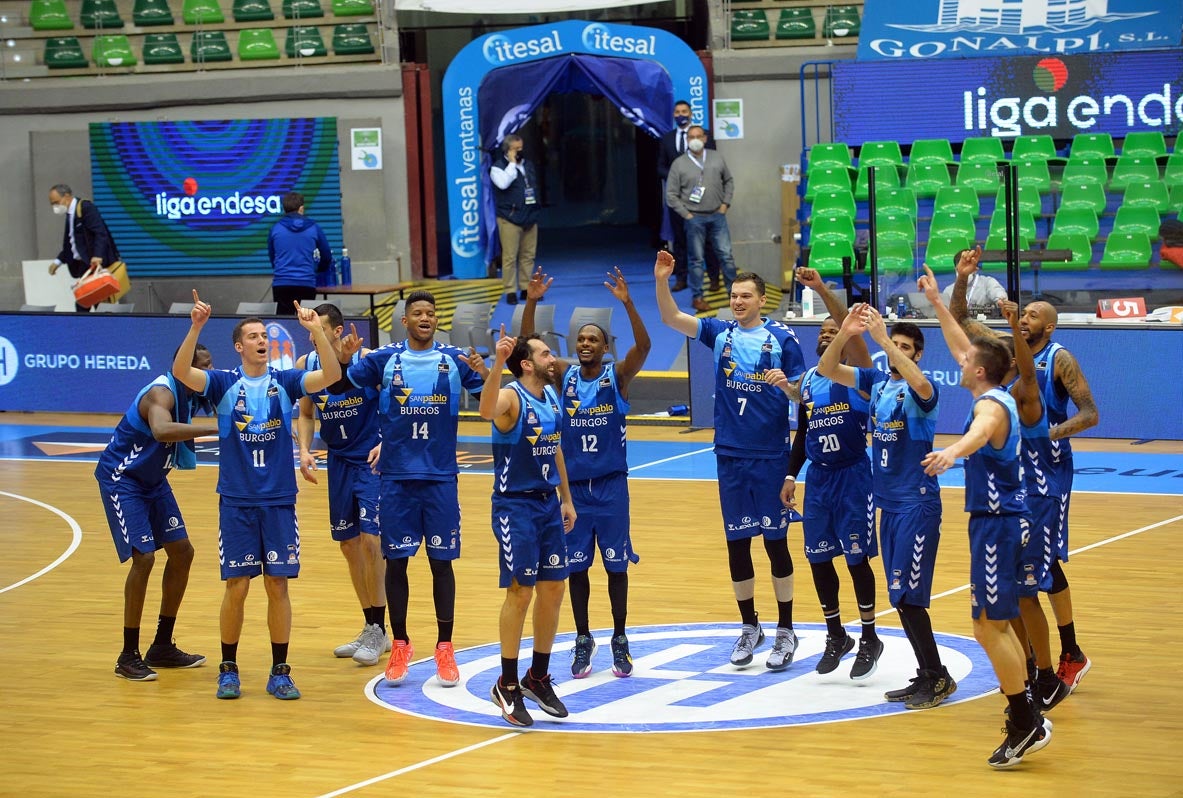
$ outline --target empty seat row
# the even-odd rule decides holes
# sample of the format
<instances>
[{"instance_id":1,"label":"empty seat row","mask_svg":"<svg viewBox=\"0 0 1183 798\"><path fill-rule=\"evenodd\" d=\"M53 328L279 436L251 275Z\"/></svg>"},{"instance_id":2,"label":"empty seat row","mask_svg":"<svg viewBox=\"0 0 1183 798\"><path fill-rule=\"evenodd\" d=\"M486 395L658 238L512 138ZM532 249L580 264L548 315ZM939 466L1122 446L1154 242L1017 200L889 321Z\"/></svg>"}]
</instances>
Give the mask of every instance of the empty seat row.
<instances>
[{"instance_id":1,"label":"empty seat row","mask_svg":"<svg viewBox=\"0 0 1183 798\"><path fill-rule=\"evenodd\" d=\"M30 25L35 31L72 30L75 24L68 11L64 0L31 0L29 15ZM124 27L125 23L114 0L83 0L78 20L85 29L111 29ZM176 21L168 0L134 0L132 15L133 25L140 27L174 25ZM222 24L227 19L220 0L182 0L180 15L185 25ZM231 0L231 15L235 22L261 21L275 19L270 0ZM325 13L320 0L282 0L282 12L285 19L306 19L324 17ZM373 15L374 10L373 0L330 0L333 16Z\"/></svg>"},{"instance_id":2,"label":"empty seat row","mask_svg":"<svg viewBox=\"0 0 1183 798\"><path fill-rule=\"evenodd\" d=\"M775 38L779 40L816 39L818 35L812 8L798 7L781 9L775 27ZM767 41L773 33L773 29L764 10L733 10L731 21L731 41ZM823 38L838 38L857 37L861 26L858 5L832 5L826 7L822 25Z\"/></svg>"},{"instance_id":3,"label":"empty seat row","mask_svg":"<svg viewBox=\"0 0 1183 798\"><path fill-rule=\"evenodd\" d=\"M91 57L96 66L113 68L134 66L139 62L127 35L101 35L94 38ZM237 56L240 61L275 60L282 56L272 30L267 27L237 31ZM190 60L195 63L225 62L234 60L234 53L224 31L195 31L190 42ZM376 52L368 28L364 23L342 23L333 27L332 50L335 55L367 55ZM77 37L61 37L46 39L45 64L51 69L71 69L88 68L90 64ZM142 49L143 63L147 65L181 64L185 62L184 51L176 33L145 34ZM284 50L288 58L327 56L328 51L318 27L287 27Z\"/></svg>"}]
</instances>

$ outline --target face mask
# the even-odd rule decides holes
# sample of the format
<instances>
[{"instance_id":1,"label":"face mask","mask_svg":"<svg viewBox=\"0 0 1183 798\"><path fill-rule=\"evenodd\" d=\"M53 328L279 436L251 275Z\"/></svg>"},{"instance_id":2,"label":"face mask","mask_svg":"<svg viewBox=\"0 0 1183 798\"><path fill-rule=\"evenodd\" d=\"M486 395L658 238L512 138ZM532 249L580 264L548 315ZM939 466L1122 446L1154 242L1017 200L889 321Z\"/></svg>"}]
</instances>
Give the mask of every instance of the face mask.
<instances>
[{"instance_id":1,"label":"face mask","mask_svg":"<svg viewBox=\"0 0 1183 798\"><path fill-rule=\"evenodd\" d=\"M53 209L53 213L56 215L64 215L67 211L66 206L54 204Z\"/></svg>"},{"instance_id":2,"label":"face mask","mask_svg":"<svg viewBox=\"0 0 1183 798\"><path fill-rule=\"evenodd\" d=\"M702 152L705 146L705 142L699 139L693 139L688 141L687 146L691 152L697 153Z\"/></svg>"},{"instance_id":3,"label":"face mask","mask_svg":"<svg viewBox=\"0 0 1183 798\"><path fill-rule=\"evenodd\" d=\"M689 124L690 120L690 116L676 115L674 118L675 123L680 127L684 127Z\"/></svg>"}]
</instances>

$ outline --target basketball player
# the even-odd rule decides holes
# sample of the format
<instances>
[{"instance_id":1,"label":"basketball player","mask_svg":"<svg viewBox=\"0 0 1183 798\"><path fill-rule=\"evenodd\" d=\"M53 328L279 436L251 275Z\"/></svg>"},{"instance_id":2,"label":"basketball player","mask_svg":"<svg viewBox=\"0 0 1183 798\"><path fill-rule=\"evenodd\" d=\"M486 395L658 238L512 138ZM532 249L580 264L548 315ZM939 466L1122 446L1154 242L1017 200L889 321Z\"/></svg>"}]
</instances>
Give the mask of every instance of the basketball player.
<instances>
[{"instance_id":1,"label":"basketball player","mask_svg":"<svg viewBox=\"0 0 1183 798\"><path fill-rule=\"evenodd\" d=\"M534 724L522 700L528 697L550 716L564 718L569 713L554 691L549 665L568 569L565 533L570 532L576 521L560 440L560 403L553 388L555 357L537 333L517 338L506 337L503 325L480 401L480 415L492 423L492 445L494 457L493 530L499 546L500 586L506 590L499 623L502 674L489 691L504 720L517 727ZM533 620L533 657L525 676L519 682L518 659L525 618L535 593ZM501 371L507 365L515 379L506 387L499 387Z\"/></svg>"},{"instance_id":2,"label":"basketball player","mask_svg":"<svg viewBox=\"0 0 1183 798\"><path fill-rule=\"evenodd\" d=\"M574 678L586 678L592 671L592 662L597 646L590 632L589 610L590 592L589 572L598 545L606 576L614 630L610 642L615 677L629 677L633 668L626 632L629 563L638 560L631 541L625 429L630 383L643 366L651 347L649 334L630 296L623 274L618 267L604 284L624 307L630 321L634 344L619 363L603 364L609 348L607 331L592 323L580 327L574 346L579 362L557 361L555 386L563 408L561 439L577 520L567 539L569 569L568 582L577 635L572 655L571 673ZM524 335L534 331L534 311L553 281L537 270L528 285L521 330Z\"/></svg>"},{"instance_id":3,"label":"basketball player","mask_svg":"<svg viewBox=\"0 0 1183 798\"><path fill-rule=\"evenodd\" d=\"M424 545L432 577L437 636L434 653L439 684L449 688L460 682L452 640L456 591L453 561L459 557L461 544L461 517L458 491L457 432L462 391L479 394L488 370L480 356L434 340L438 322L434 295L421 289L408 295L402 320L409 337L376 350L348 367L348 381L359 388L379 391L379 418L383 445L376 465L380 474L380 525L393 645L384 675L388 684L403 683L415 653L407 628L410 590L408 564Z\"/></svg>"},{"instance_id":4,"label":"basketball player","mask_svg":"<svg viewBox=\"0 0 1183 798\"><path fill-rule=\"evenodd\" d=\"M167 477L171 468L194 469L197 461L191 443L194 438L218 433L215 426L189 423L200 401L166 373L141 389L116 428L94 471L120 563L132 560L124 586L124 644L115 666L115 675L133 681L150 681L158 678L153 668L189 668L203 665L206 657L180 651L172 636L179 607L184 595L193 558L193 547ZM150 574L154 566L155 552L162 549L167 553L156 636L144 659L139 652L140 626ZM210 352L203 346L196 347L192 362L197 368L210 368Z\"/></svg>"},{"instance_id":5,"label":"basketball player","mask_svg":"<svg viewBox=\"0 0 1183 798\"><path fill-rule=\"evenodd\" d=\"M730 307L736 319L726 322L713 318L697 318L679 310L667 282L673 271L673 257L662 251L655 264L656 296L664 324L712 349L716 367L714 415L718 488L727 544L730 577L743 624L729 661L740 669L752 663L754 650L765 640L755 607L755 572L751 554L751 538L761 536L770 561L778 614L776 638L765 665L775 671L790 666L798 641L792 626L793 566L787 543L788 510L780 500L780 486L767 478L770 473L787 474L790 443L789 394L798 387L805 370L802 351L792 329L759 315L766 298L763 278L751 273L740 273L731 285ZM765 378L771 369L780 370L782 384L772 385Z\"/></svg>"},{"instance_id":6,"label":"basketball player","mask_svg":"<svg viewBox=\"0 0 1183 798\"><path fill-rule=\"evenodd\" d=\"M362 630L354 640L334 649L335 657L350 657L359 664L372 667L391 646L385 630L386 605L382 551L378 536L379 513L378 478L371 466L372 452L380 443L377 416L377 391L372 388L358 388L350 384L346 390L336 393L325 389L301 399L297 430L301 474L306 481L316 484L317 462L311 451L317 418L320 422L320 436L328 450L327 462L330 535L339 545L348 567L351 582L362 609L365 622ZM325 303L314 309L336 355L340 359L344 320L336 305ZM296 359L295 368L314 370L319 367L319 357L313 352ZM364 348L353 354L351 362L355 363L370 351Z\"/></svg>"},{"instance_id":7,"label":"basketball player","mask_svg":"<svg viewBox=\"0 0 1183 798\"><path fill-rule=\"evenodd\" d=\"M220 615L222 661L219 667L217 698L236 699L242 694L236 654L243 624L245 602L252 578L262 573L268 600L268 619L273 661L266 691L281 700L299 699L300 693L292 681L287 660L292 616L287 580L299 575L300 541L295 512L296 492L292 450L292 416L297 400L337 381L341 366L314 310L295 304L298 323L311 333L322 368L309 372L296 369L278 370L269 366L267 325L257 318L242 319L233 330L232 339L242 365L230 371L198 368L192 365L199 333L211 315L211 305L201 302L195 289L190 329L173 361L173 377L209 400L215 406L219 425L219 551L225 590ZM343 355L349 356L361 346L355 337L342 342Z\"/></svg>"}]
</instances>

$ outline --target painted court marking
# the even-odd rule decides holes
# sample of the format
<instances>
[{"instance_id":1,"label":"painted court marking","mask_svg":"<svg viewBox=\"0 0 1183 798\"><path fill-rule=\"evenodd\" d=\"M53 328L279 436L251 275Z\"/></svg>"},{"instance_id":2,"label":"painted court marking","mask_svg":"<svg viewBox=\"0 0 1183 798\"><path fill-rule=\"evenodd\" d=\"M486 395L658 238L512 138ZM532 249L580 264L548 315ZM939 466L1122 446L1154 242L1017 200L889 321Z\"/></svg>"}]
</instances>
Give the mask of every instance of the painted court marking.
<instances>
[{"instance_id":1,"label":"painted court marking","mask_svg":"<svg viewBox=\"0 0 1183 798\"><path fill-rule=\"evenodd\" d=\"M59 516L68 524L72 532L72 539L70 545L56 560L37 572L11 585L0 588L0 594L16 588L28 583L51 571L71 556L80 545L82 538L82 531L79 524L71 517L59 509L34 499L16 494L0 491L0 495L29 503L47 510Z\"/></svg>"}]
</instances>

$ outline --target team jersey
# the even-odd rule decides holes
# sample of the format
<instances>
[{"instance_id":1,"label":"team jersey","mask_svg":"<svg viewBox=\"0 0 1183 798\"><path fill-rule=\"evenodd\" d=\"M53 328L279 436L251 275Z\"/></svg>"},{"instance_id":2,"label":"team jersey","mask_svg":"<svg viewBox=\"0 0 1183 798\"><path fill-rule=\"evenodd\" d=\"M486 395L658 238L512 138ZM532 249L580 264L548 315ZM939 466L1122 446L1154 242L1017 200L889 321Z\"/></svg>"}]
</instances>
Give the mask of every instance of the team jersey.
<instances>
[{"instance_id":1,"label":"team jersey","mask_svg":"<svg viewBox=\"0 0 1183 798\"><path fill-rule=\"evenodd\" d=\"M492 448L494 457L495 493L504 494L549 491L557 487L559 483L555 456L560 444L559 416L561 412L559 402L553 387L545 385L543 399L536 398L516 381L507 386L518 394L520 406L517 422L509 432L503 432L492 424Z\"/></svg>"},{"instance_id":2,"label":"team jersey","mask_svg":"<svg viewBox=\"0 0 1183 798\"><path fill-rule=\"evenodd\" d=\"M1054 452L1054 443L1050 438L1050 428L1046 407L1041 400L1041 412L1039 420L1034 425L1027 425L1020 420L1020 431L1023 471L1027 495L1058 497L1060 493L1058 476L1052 467L1059 457L1058 452Z\"/></svg>"},{"instance_id":3,"label":"team jersey","mask_svg":"<svg viewBox=\"0 0 1183 798\"><path fill-rule=\"evenodd\" d=\"M892 512L902 512L913 508L919 503L941 503L937 477L926 475L920 463L933 448L939 401L939 385L932 384L932 397L922 400L904 379L892 379L890 374L875 368L857 368L858 390L870 394L872 440L873 489L876 506Z\"/></svg>"},{"instance_id":4,"label":"team jersey","mask_svg":"<svg viewBox=\"0 0 1183 798\"><path fill-rule=\"evenodd\" d=\"M627 473L626 446L626 415L630 405L620 392L614 364L606 364L598 376L584 381L579 365L571 365L565 372L561 386L562 422L562 445L569 481L585 480L617 473Z\"/></svg>"},{"instance_id":5,"label":"team jersey","mask_svg":"<svg viewBox=\"0 0 1183 798\"><path fill-rule=\"evenodd\" d=\"M374 388L367 386L350 390L339 394L332 394L323 389L310 397L320 421L320 437L333 455L349 462L365 464L369 453L380 441L377 419L377 401L378 391ZM319 356L313 351L307 356L306 369L311 372L320 368ZM351 366L361 361L361 352L356 352L352 357Z\"/></svg>"},{"instance_id":6,"label":"team jersey","mask_svg":"<svg viewBox=\"0 0 1183 798\"><path fill-rule=\"evenodd\" d=\"M790 447L790 402L783 391L766 383L763 376L769 369L780 368L792 383L805 374L804 358L795 333L782 323L765 319L759 327L744 330L737 322L705 318L699 319L698 340L713 350L716 367L714 414L715 430L715 452L726 455L760 459L781 457Z\"/></svg>"},{"instance_id":7,"label":"team jersey","mask_svg":"<svg viewBox=\"0 0 1183 798\"><path fill-rule=\"evenodd\" d=\"M1020 450L1020 427L1015 400L1003 389L996 386L975 399L965 425L965 431L969 430L974 418L973 408L981 401L995 401L1004 407L1009 419L1008 435L1002 447L995 449L988 442L965 459L965 512L977 515L1004 515L1026 513L1026 506Z\"/></svg>"},{"instance_id":8,"label":"team jersey","mask_svg":"<svg viewBox=\"0 0 1183 798\"><path fill-rule=\"evenodd\" d=\"M1049 425L1057 425L1067 420L1069 396L1056 382L1054 370L1055 356L1064 348L1056 342L1048 342L1043 349L1034 354L1037 379ZM1071 451L1070 439L1064 438L1051 443L1057 463L1062 455L1069 455Z\"/></svg>"},{"instance_id":9,"label":"team jersey","mask_svg":"<svg viewBox=\"0 0 1183 798\"><path fill-rule=\"evenodd\" d=\"M240 367L230 371L214 369L206 371L207 384L203 394L214 404L218 418L220 445L220 463L217 490L226 505L234 506L277 505L295 503L297 491L293 461L292 416L295 403L306 394L303 385L307 372L299 369L278 370L271 367L260 377L245 376Z\"/></svg>"},{"instance_id":10,"label":"team jersey","mask_svg":"<svg viewBox=\"0 0 1183 798\"><path fill-rule=\"evenodd\" d=\"M146 393L156 387L166 387L173 395L172 421L180 423L189 423L195 398L184 385L176 383L170 373L158 377L139 391L128 410L118 424L106 448L100 456L95 474L118 481L127 477L146 488L154 487L165 481L168 473L177 463L179 448L184 448L186 443L161 443L154 438L149 424L140 414L139 405Z\"/></svg>"},{"instance_id":11,"label":"team jersey","mask_svg":"<svg viewBox=\"0 0 1183 798\"><path fill-rule=\"evenodd\" d=\"M483 385L482 377L467 365L464 352L456 347L436 342L432 348L420 351L411 349L403 342L393 343L371 352L348 369L347 376L358 388L379 388L378 414L383 445L378 465L383 478L405 479L448 480L459 472L456 453L458 416L463 389L478 395Z\"/></svg>"},{"instance_id":12,"label":"team jersey","mask_svg":"<svg viewBox=\"0 0 1183 798\"><path fill-rule=\"evenodd\" d=\"M808 423L806 438L806 454L811 464L827 467L842 467L866 458L866 433L869 403L859 392L818 374L816 368L811 368L805 372L801 387L802 401L808 411Z\"/></svg>"}]
</instances>

